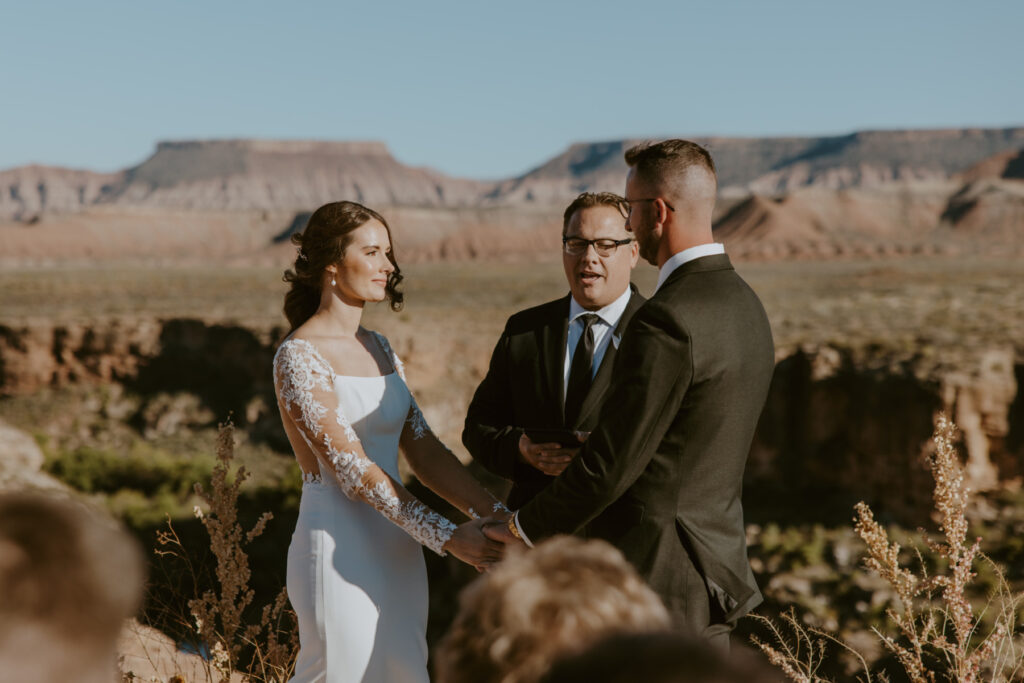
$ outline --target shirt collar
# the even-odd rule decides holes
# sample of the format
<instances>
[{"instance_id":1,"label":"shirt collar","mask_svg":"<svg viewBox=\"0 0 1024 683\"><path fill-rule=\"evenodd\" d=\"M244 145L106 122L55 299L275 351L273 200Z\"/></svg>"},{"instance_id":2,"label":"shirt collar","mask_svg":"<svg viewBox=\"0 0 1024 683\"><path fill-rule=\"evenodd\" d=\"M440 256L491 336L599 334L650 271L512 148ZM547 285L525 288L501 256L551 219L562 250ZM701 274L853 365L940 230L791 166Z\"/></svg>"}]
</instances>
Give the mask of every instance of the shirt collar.
<instances>
[{"instance_id":1,"label":"shirt collar","mask_svg":"<svg viewBox=\"0 0 1024 683\"><path fill-rule=\"evenodd\" d=\"M574 297L570 296L570 303L569 320L570 324L574 320L581 315L587 313L593 313L599 316L602 321L610 327L614 328L623 314L628 304L631 294L631 289L628 285L626 289L616 300L604 307L595 311L588 311L578 304Z\"/></svg>"},{"instance_id":2,"label":"shirt collar","mask_svg":"<svg viewBox=\"0 0 1024 683\"><path fill-rule=\"evenodd\" d=\"M708 243L691 247L675 254L666 261L660 268L658 280L655 292L659 289L667 278L679 267L688 262L705 256L725 253L724 245L720 243Z\"/></svg>"}]
</instances>

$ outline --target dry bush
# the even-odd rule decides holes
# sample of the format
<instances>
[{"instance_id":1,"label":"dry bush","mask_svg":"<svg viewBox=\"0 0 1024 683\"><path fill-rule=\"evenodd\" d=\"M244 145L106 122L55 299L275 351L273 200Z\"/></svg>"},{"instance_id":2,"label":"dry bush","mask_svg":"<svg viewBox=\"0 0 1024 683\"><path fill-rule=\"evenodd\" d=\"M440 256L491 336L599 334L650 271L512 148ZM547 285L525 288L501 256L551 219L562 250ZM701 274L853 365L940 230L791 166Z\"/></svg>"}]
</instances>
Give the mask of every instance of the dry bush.
<instances>
[{"instance_id":1,"label":"dry bush","mask_svg":"<svg viewBox=\"0 0 1024 683\"><path fill-rule=\"evenodd\" d=\"M927 548L938 561L934 575L929 572L923 548L913 547L914 564L900 561L901 547L875 519L871 510L863 501L856 506L855 530L867 547L866 567L883 578L896 595L897 608L889 608L885 614L896 635L871 629L886 650L894 656L911 683L1002 681L1024 681L1024 633L1017 622L1017 613L1024 604L1024 593L1013 593L998 566L979 552L981 539L967 540L969 491L964 484L963 469L955 448L956 427L942 414L936 419L930 468L935 483L933 497L941 538L924 537ZM766 626L774 642L770 644L754 636L753 641L791 680L806 683L828 680L817 673L830 643L856 655L864 672L856 680L871 682L873 674L866 661L841 639L822 630L804 626L791 610L779 624L765 617L754 617ZM975 609L968 597L968 589L976 574L974 569L977 562L988 562L997 576L997 588L983 607ZM885 674L874 673L874 679L885 680Z\"/></svg>"},{"instance_id":2,"label":"dry bush","mask_svg":"<svg viewBox=\"0 0 1024 683\"><path fill-rule=\"evenodd\" d=\"M234 455L234 429L230 422L220 426L216 447L217 463L213 468L209 492L197 483L194 491L208 506L206 513L197 505L194 512L209 535L210 550L215 560L215 587L188 599L189 616L180 619L191 624L206 663L206 680L226 683L241 672L245 680L255 683L279 683L291 678L298 647L295 613L287 608L287 595L283 586L273 602L263 607L256 623L246 623L244 616L256 595L250 585L251 571L246 547L263 532L272 514L266 511L247 532L238 519L238 500L240 487L249 476L244 466L238 468L232 480L229 476ZM184 545L168 519L167 529L159 532L157 542L165 549L157 551L158 555L175 557L185 563L195 585L199 585L197 572Z\"/></svg>"}]
</instances>

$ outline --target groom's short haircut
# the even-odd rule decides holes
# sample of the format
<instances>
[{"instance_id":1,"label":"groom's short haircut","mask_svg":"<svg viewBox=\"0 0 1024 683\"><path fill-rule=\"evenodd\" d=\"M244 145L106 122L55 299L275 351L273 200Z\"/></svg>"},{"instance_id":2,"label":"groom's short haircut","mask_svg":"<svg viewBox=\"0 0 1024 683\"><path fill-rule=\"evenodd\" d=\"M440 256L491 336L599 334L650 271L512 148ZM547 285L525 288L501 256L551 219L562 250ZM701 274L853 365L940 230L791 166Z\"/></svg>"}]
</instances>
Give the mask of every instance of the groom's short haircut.
<instances>
[{"instance_id":1,"label":"groom's short haircut","mask_svg":"<svg viewBox=\"0 0 1024 683\"><path fill-rule=\"evenodd\" d=\"M628 214L628 204L622 196L611 192L583 192L574 199L565 210L563 217L563 236L566 235L571 219L576 212L598 206L608 206L616 209L625 219Z\"/></svg>"},{"instance_id":2,"label":"groom's short haircut","mask_svg":"<svg viewBox=\"0 0 1024 683\"><path fill-rule=\"evenodd\" d=\"M678 185L683 184L688 171L695 169L704 170L706 174L700 174L701 177L709 177L710 181L701 185L710 184L713 192L717 183L717 174L714 162L709 152L703 146L691 141L680 139L669 139L657 143L647 142L633 146L624 153L625 161L643 183L652 187L667 186L672 189L683 190ZM681 191L678 196L683 196Z\"/></svg>"},{"instance_id":3,"label":"groom's short haircut","mask_svg":"<svg viewBox=\"0 0 1024 683\"><path fill-rule=\"evenodd\" d=\"M0 493L0 671L22 671L18 680L37 680L42 671L52 672L63 663L70 667L78 666L83 680L93 680L83 675L95 658L111 656L124 620L134 614L140 604L144 578L143 557L137 542L111 520L80 503L40 494Z\"/></svg>"},{"instance_id":4,"label":"groom's short haircut","mask_svg":"<svg viewBox=\"0 0 1024 683\"><path fill-rule=\"evenodd\" d=\"M437 680L442 683L523 683L537 680L557 658L578 651L593 642L614 633L658 630L669 627L670 617L656 594L649 588L617 549L603 541L562 536L540 543L532 550L515 552L465 589L460 596L458 615L439 647L437 659Z\"/></svg>"}]
</instances>

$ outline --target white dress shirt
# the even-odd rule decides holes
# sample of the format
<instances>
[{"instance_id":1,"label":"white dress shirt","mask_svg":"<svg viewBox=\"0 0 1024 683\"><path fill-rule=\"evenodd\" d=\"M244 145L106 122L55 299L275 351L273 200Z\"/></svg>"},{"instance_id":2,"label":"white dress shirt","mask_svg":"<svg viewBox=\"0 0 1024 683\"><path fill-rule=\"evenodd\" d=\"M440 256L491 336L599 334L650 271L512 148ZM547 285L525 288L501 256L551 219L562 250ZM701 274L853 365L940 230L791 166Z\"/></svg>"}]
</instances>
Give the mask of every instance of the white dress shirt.
<instances>
[{"instance_id":1,"label":"white dress shirt","mask_svg":"<svg viewBox=\"0 0 1024 683\"><path fill-rule=\"evenodd\" d=\"M594 324L595 334L595 358L594 369L600 366L600 359L607 348L608 330L614 328L622 314L628 301L629 289L626 293L607 307L596 312L603 320ZM664 263L659 270L659 276L655 292L657 292L668 277L679 267L688 262L705 256L725 253L724 245L717 243L708 243L689 248L675 254ZM570 322L565 370L565 381L567 386L569 369L571 362L571 355L575 347L574 338L577 342L582 331L582 322L578 323ZM527 537L519 523L517 510L513 517L513 522L527 546L533 547L533 543ZM570 304L570 320L574 321L575 317L585 312L573 299ZM613 322L609 324L603 313L621 303L621 307ZM605 341L598 356L598 338L599 330L605 334L601 341Z\"/></svg>"},{"instance_id":2,"label":"white dress shirt","mask_svg":"<svg viewBox=\"0 0 1024 683\"><path fill-rule=\"evenodd\" d=\"M628 304L631 294L631 290L628 286L624 293L611 303L597 311L588 311L578 304L574 297L570 297L569 323L563 370L563 398L567 392L572 359L584 328L584 324L580 317L588 313L596 314L600 319L592 324L595 343L593 361L591 369L591 380L595 376L610 343L618 344L614 331Z\"/></svg>"},{"instance_id":3,"label":"white dress shirt","mask_svg":"<svg viewBox=\"0 0 1024 683\"><path fill-rule=\"evenodd\" d=\"M709 243L692 247L676 253L663 264L659 271L659 276L655 292L657 292L668 277L679 267L685 263L705 256L725 253L724 245L717 243Z\"/></svg>"},{"instance_id":4,"label":"white dress shirt","mask_svg":"<svg viewBox=\"0 0 1024 683\"><path fill-rule=\"evenodd\" d=\"M563 381L563 397L566 393L573 355L583 331L583 322L579 318L584 314L593 312L600 318L592 324L595 342L595 349L591 372L592 379L599 368L610 343L617 345L619 341L614 331L627 307L632 293L631 288L627 287L623 294L610 304L596 311L589 311L580 306L574 297L570 297L569 324L565 354ZM518 512L513 518L516 527L527 546L533 547L532 543L524 533L518 521Z\"/></svg>"}]
</instances>

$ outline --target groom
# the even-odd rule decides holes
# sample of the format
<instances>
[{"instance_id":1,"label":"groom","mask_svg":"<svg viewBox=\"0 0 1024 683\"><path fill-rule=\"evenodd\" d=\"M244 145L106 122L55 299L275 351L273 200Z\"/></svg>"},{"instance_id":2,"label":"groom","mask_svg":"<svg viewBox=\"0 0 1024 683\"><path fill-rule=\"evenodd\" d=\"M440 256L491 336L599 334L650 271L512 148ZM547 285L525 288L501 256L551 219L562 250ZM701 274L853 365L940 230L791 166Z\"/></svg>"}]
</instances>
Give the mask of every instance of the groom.
<instances>
[{"instance_id":1,"label":"groom","mask_svg":"<svg viewBox=\"0 0 1024 683\"><path fill-rule=\"evenodd\" d=\"M767 318L759 299L734 270L722 246L712 240L712 216L717 190L716 168L706 149L683 139L632 147L624 156L629 168L625 193L630 208L626 224L637 239L641 257L660 268L656 293L637 311L622 338L606 400L594 431L564 472L504 524L486 527L488 535L508 543L523 542L530 545L555 534L585 532L618 547L665 602L677 626L698 634L725 648L734 623L762 600L747 560L741 497L742 478L748 451L774 368L773 342Z\"/></svg>"}]
</instances>

